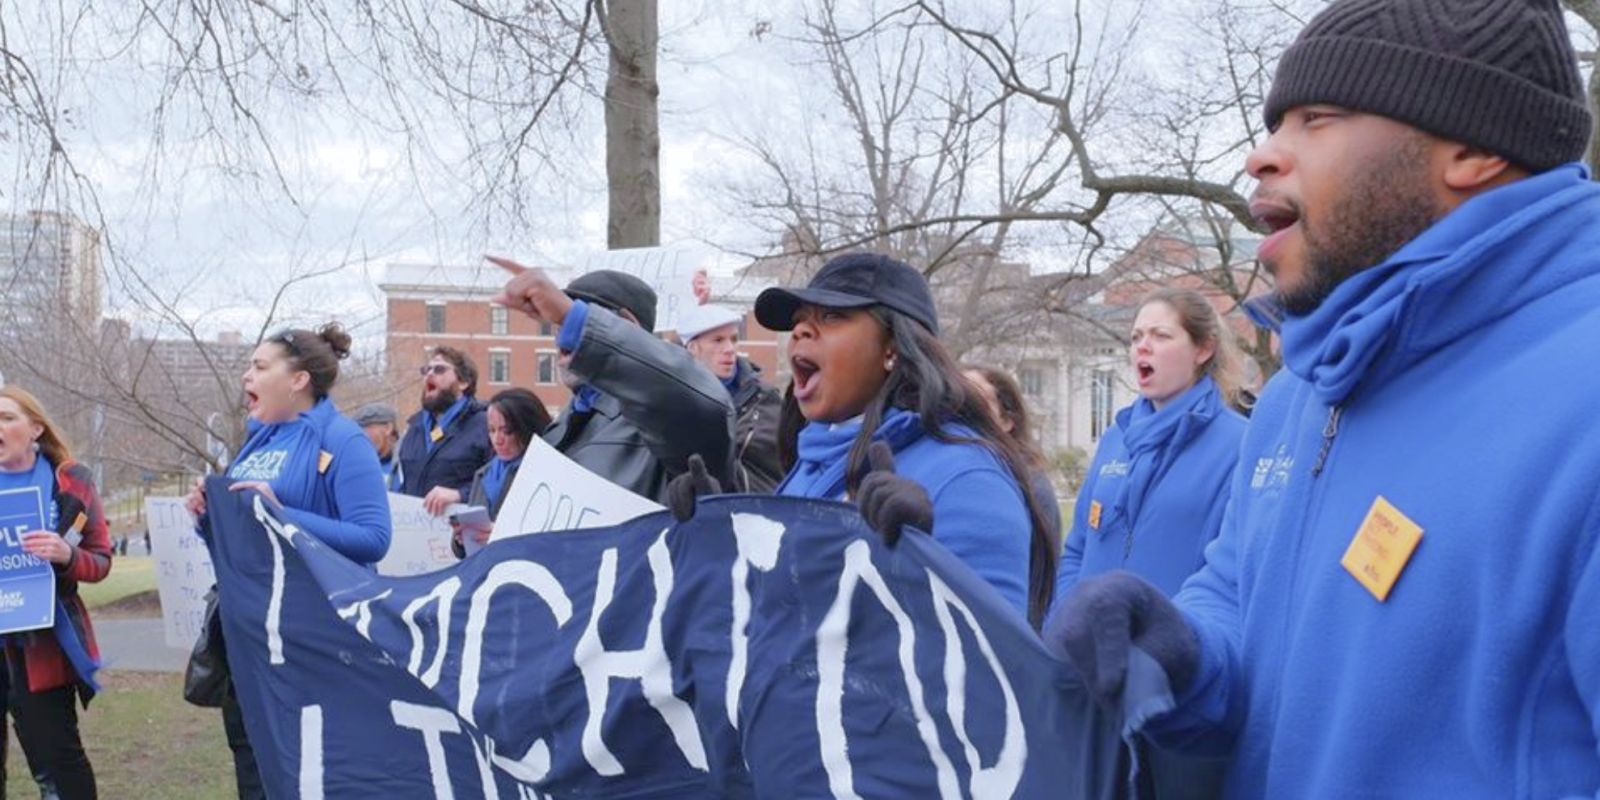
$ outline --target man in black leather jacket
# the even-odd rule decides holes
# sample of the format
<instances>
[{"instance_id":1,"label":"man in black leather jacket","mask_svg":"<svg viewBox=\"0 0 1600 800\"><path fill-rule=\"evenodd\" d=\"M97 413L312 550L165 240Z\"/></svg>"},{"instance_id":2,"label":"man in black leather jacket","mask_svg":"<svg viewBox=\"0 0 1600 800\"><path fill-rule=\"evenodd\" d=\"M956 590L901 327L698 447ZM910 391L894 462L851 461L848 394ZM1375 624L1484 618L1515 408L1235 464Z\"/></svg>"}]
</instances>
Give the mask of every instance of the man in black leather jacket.
<instances>
[{"instance_id":1,"label":"man in black leather jacket","mask_svg":"<svg viewBox=\"0 0 1600 800\"><path fill-rule=\"evenodd\" d=\"M653 336L657 296L641 279L618 271L600 270L575 278L563 292L539 268L526 268L503 259L489 259L515 273L494 302L557 326L563 380L574 390L574 397L544 435L545 441L582 466L641 496L664 502L667 481L686 470L689 455L700 454L713 476L728 481L731 466L734 411L728 392L683 349Z\"/></svg>"}]
</instances>

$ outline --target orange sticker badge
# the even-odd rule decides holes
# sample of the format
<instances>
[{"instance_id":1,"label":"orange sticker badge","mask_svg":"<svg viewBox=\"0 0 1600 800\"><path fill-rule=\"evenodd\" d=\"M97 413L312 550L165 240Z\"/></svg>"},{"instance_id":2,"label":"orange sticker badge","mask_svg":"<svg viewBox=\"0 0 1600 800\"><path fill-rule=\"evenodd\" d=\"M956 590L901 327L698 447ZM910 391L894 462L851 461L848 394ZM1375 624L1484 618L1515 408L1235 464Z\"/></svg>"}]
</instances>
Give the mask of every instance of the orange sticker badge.
<instances>
[{"instance_id":1,"label":"orange sticker badge","mask_svg":"<svg viewBox=\"0 0 1600 800\"><path fill-rule=\"evenodd\" d=\"M1375 501L1344 555L1340 564L1349 572L1381 602L1385 601L1412 556L1424 530L1380 495Z\"/></svg>"}]
</instances>

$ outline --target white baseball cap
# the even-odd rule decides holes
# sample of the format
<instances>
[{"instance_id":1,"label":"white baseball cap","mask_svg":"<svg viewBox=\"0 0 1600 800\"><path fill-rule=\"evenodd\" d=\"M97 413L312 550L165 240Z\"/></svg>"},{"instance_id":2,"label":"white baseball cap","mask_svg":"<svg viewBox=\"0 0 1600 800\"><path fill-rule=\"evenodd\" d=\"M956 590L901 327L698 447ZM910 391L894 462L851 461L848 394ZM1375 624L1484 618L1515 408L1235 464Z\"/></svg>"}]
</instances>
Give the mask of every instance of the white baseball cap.
<instances>
[{"instance_id":1,"label":"white baseball cap","mask_svg":"<svg viewBox=\"0 0 1600 800\"><path fill-rule=\"evenodd\" d=\"M736 324L743 318L742 314L724 307L713 305L698 305L679 314L677 322L677 335L686 344L693 339L711 330L732 324Z\"/></svg>"}]
</instances>

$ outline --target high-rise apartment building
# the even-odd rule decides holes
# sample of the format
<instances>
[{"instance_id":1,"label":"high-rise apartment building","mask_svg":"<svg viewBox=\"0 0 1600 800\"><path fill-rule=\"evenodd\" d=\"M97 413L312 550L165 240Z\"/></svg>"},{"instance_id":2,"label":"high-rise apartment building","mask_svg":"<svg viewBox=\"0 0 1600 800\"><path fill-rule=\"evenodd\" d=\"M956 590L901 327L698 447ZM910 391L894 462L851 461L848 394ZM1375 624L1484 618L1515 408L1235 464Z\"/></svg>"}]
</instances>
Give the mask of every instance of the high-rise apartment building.
<instances>
[{"instance_id":1,"label":"high-rise apartment building","mask_svg":"<svg viewBox=\"0 0 1600 800\"><path fill-rule=\"evenodd\" d=\"M0 321L10 328L58 329L65 324L92 337L97 333L101 316L104 282L100 232L70 214L48 210L0 215Z\"/></svg>"}]
</instances>

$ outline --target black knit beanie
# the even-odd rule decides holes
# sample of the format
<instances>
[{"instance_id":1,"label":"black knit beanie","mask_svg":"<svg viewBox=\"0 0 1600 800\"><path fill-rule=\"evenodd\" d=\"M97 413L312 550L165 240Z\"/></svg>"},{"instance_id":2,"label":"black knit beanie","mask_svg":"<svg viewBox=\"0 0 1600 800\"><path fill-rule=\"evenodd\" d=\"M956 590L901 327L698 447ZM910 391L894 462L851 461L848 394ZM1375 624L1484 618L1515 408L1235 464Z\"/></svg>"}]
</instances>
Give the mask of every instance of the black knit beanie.
<instances>
[{"instance_id":1,"label":"black knit beanie","mask_svg":"<svg viewBox=\"0 0 1600 800\"><path fill-rule=\"evenodd\" d=\"M1263 112L1269 129L1275 128L1288 108L1313 104L1328 104L1389 117L1441 137L1482 148L1537 172L1583 157L1592 119L1558 0L1336 0L1312 20L1282 58Z\"/></svg>"}]
</instances>

